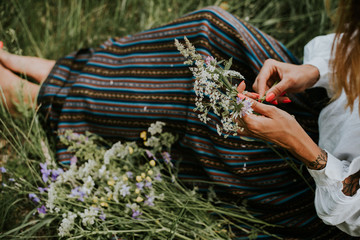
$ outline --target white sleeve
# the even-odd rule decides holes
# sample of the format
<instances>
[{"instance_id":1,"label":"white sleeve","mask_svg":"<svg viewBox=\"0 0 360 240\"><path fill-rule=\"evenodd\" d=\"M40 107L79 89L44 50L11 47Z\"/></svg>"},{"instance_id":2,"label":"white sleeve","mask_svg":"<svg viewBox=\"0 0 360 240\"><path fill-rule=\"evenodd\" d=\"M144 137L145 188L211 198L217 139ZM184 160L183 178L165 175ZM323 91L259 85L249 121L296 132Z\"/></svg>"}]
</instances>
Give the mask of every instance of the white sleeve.
<instances>
[{"instance_id":1,"label":"white sleeve","mask_svg":"<svg viewBox=\"0 0 360 240\"><path fill-rule=\"evenodd\" d=\"M331 73L329 67L329 63L331 55L332 44L334 40L335 34L329 34L327 35L319 36L311 40L304 48L304 59L303 64L309 64L317 67L320 73L320 77L317 83L312 87L324 87L327 91L328 95L331 97L332 93L329 86L329 77Z\"/></svg>"},{"instance_id":2,"label":"white sleeve","mask_svg":"<svg viewBox=\"0 0 360 240\"><path fill-rule=\"evenodd\" d=\"M360 190L354 196L346 196L342 191L343 186L342 181L347 177L359 171L360 169L360 156L356 158L351 162L339 160L328 152L328 159L326 167L321 170L314 170L308 169L308 170L314 179L316 184L315 203L315 207L318 215L326 224L335 225L343 231L353 236L360 236Z\"/></svg>"}]
</instances>

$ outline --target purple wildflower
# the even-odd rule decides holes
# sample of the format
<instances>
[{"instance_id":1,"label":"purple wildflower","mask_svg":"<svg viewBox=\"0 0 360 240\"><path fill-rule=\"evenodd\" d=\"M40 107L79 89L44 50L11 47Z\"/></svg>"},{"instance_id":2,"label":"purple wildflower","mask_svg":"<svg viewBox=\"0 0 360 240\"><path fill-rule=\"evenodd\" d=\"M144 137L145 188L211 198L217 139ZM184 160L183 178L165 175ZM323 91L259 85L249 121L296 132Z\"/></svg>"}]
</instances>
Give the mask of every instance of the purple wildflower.
<instances>
[{"instance_id":1,"label":"purple wildflower","mask_svg":"<svg viewBox=\"0 0 360 240\"><path fill-rule=\"evenodd\" d=\"M129 172L126 172L127 177L131 179L133 178L133 173L131 171L127 171Z\"/></svg>"},{"instance_id":2,"label":"purple wildflower","mask_svg":"<svg viewBox=\"0 0 360 240\"><path fill-rule=\"evenodd\" d=\"M149 181L145 181L145 185L144 186L148 188L151 188L152 187L152 183Z\"/></svg>"},{"instance_id":3,"label":"purple wildflower","mask_svg":"<svg viewBox=\"0 0 360 240\"><path fill-rule=\"evenodd\" d=\"M77 158L75 155L71 157L70 161L70 165L76 164L78 159Z\"/></svg>"},{"instance_id":4,"label":"purple wildflower","mask_svg":"<svg viewBox=\"0 0 360 240\"><path fill-rule=\"evenodd\" d=\"M150 158L154 158L152 159L156 160L156 158L152 153L152 152L146 149L145 151L149 159Z\"/></svg>"},{"instance_id":5,"label":"purple wildflower","mask_svg":"<svg viewBox=\"0 0 360 240\"><path fill-rule=\"evenodd\" d=\"M40 200L37 196L36 194L32 193L31 193L27 196L29 196L29 199L36 203L39 203L40 201Z\"/></svg>"},{"instance_id":6,"label":"purple wildflower","mask_svg":"<svg viewBox=\"0 0 360 240\"><path fill-rule=\"evenodd\" d=\"M9 181L14 182L15 182L15 179L13 178L9 178Z\"/></svg>"},{"instance_id":7,"label":"purple wildflower","mask_svg":"<svg viewBox=\"0 0 360 240\"><path fill-rule=\"evenodd\" d=\"M106 219L106 215L103 211L102 213L99 217L100 219L104 221Z\"/></svg>"},{"instance_id":8,"label":"purple wildflower","mask_svg":"<svg viewBox=\"0 0 360 240\"><path fill-rule=\"evenodd\" d=\"M130 191L130 186L129 186L125 184L124 184L120 190L120 193L124 198L125 196L130 194L130 193L129 189Z\"/></svg>"},{"instance_id":9,"label":"purple wildflower","mask_svg":"<svg viewBox=\"0 0 360 240\"><path fill-rule=\"evenodd\" d=\"M136 210L132 209L132 218L137 219L138 219L138 216L143 215L141 214L143 213L138 210Z\"/></svg>"},{"instance_id":10,"label":"purple wildflower","mask_svg":"<svg viewBox=\"0 0 360 240\"><path fill-rule=\"evenodd\" d=\"M46 210L47 210L45 206L43 205L39 208L37 208L38 213L41 214L46 214Z\"/></svg>"},{"instance_id":11,"label":"purple wildflower","mask_svg":"<svg viewBox=\"0 0 360 240\"><path fill-rule=\"evenodd\" d=\"M64 172L61 168L56 169L58 170L52 170L52 174L51 179L52 181L56 181L57 177Z\"/></svg>"},{"instance_id":12,"label":"purple wildflower","mask_svg":"<svg viewBox=\"0 0 360 240\"><path fill-rule=\"evenodd\" d=\"M6 168L4 167L0 167L1 174L2 173L6 173Z\"/></svg>"},{"instance_id":13,"label":"purple wildflower","mask_svg":"<svg viewBox=\"0 0 360 240\"><path fill-rule=\"evenodd\" d=\"M240 112L239 115L241 118L246 115L249 114L251 114L253 111L252 107L251 109L252 103L252 102L246 99L242 102L243 106L244 107L242 107Z\"/></svg>"},{"instance_id":14,"label":"purple wildflower","mask_svg":"<svg viewBox=\"0 0 360 240\"><path fill-rule=\"evenodd\" d=\"M136 183L137 188L141 190L143 189L144 185L144 183L142 182L138 182L140 183Z\"/></svg>"},{"instance_id":15,"label":"purple wildflower","mask_svg":"<svg viewBox=\"0 0 360 240\"><path fill-rule=\"evenodd\" d=\"M169 164L172 168L173 166L173 165L171 161L171 157L169 153L168 152L165 152L161 153L161 154L165 162L165 163Z\"/></svg>"},{"instance_id":16,"label":"purple wildflower","mask_svg":"<svg viewBox=\"0 0 360 240\"><path fill-rule=\"evenodd\" d=\"M154 202L155 199L154 196L147 196L146 194L147 200L143 203L146 205L150 206L154 206L155 205Z\"/></svg>"},{"instance_id":17,"label":"purple wildflower","mask_svg":"<svg viewBox=\"0 0 360 240\"><path fill-rule=\"evenodd\" d=\"M71 194L68 196L73 197L78 197L78 200L84 202L84 197L86 197L86 194L85 193L81 191L79 187L77 187L71 190Z\"/></svg>"},{"instance_id":18,"label":"purple wildflower","mask_svg":"<svg viewBox=\"0 0 360 240\"><path fill-rule=\"evenodd\" d=\"M162 181L161 174L159 173L153 178L157 181Z\"/></svg>"},{"instance_id":19,"label":"purple wildflower","mask_svg":"<svg viewBox=\"0 0 360 240\"><path fill-rule=\"evenodd\" d=\"M46 183L48 180L50 173L51 175L51 170L49 169L47 169L47 163L40 163L41 170L42 176L42 180Z\"/></svg>"}]
</instances>

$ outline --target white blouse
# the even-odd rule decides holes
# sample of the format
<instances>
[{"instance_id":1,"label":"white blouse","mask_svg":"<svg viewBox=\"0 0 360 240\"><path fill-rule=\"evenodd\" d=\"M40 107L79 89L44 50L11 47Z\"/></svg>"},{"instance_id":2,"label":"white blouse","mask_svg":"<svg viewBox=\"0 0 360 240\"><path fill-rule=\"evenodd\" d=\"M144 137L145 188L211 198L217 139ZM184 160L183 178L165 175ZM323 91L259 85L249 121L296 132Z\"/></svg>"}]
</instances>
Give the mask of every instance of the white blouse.
<instances>
[{"instance_id":1,"label":"white blouse","mask_svg":"<svg viewBox=\"0 0 360 240\"><path fill-rule=\"evenodd\" d=\"M354 196L347 196L342 193L342 182L346 177L360 171L360 130L359 101L356 101L352 113L349 108L345 109L346 101L346 95L343 93L340 98L331 103L322 110L319 117L319 146L328 152L328 159L326 167L321 170L312 170L308 169L314 179L316 184L315 205L318 216L327 224L336 226L343 231L353 236L360 236L360 190ZM330 98L332 93L329 83L330 70L329 65L329 61L331 57L331 49L334 38L334 33L329 35L321 36L315 38L306 45L304 51L304 64L310 64L318 68L320 73L320 79L313 87L325 87Z\"/></svg>"}]
</instances>

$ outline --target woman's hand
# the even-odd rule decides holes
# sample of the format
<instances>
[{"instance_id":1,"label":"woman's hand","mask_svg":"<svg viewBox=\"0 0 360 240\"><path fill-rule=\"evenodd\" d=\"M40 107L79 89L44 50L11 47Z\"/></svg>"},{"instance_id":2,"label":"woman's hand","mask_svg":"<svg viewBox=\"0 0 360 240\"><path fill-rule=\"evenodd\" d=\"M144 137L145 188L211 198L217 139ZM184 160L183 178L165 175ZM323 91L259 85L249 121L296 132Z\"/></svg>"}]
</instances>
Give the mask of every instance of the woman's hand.
<instances>
[{"instance_id":1,"label":"woman's hand","mask_svg":"<svg viewBox=\"0 0 360 240\"><path fill-rule=\"evenodd\" d=\"M266 100L268 103L277 99L285 92L300 92L314 85L317 81L319 77L319 70L315 67L311 65L297 65L286 63L281 62L271 59L269 59L264 62L264 64L253 85L254 90L260 94L260 98L264 96L267 91ZM275 85L273 84L279 82Z\"/></svg>"},{"instance_id":2,"label":"woman's hand","mask_svg":"<svg viewBox=\"0 0 360 240\"><path fill-rule=\"evenodd\" d=\"M288 150L307 165L310 169L321 169L325 167L327 159L325 152L317 146L298 123L294 117L282 110L275 107L254 101L253 102L252 107L254 111L262 115L248 114L242 118L246 126L244 132L239 132L240 135L250 135L268 141L272 142Z\"/></svg>"}]
</instances>

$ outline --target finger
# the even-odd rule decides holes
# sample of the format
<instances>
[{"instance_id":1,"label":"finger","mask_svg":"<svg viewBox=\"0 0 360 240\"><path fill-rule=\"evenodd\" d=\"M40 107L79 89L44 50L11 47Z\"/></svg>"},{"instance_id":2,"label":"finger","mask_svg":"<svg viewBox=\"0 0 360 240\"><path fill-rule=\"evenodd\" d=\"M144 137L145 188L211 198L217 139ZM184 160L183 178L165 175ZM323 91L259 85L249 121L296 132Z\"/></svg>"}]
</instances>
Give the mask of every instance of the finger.
<instances>
[{"instance_id":1,"label":"finger","mask_svg":"<svg viewBox=\"0 0 360 240\"><path fill-rule=\"evenodd\" d=\"M244 93L245 96L255 100L259 99L259 94L257 93L251 92L248 92Z\"/></svg>"},{"instance_id":2,"label":"finger","mask_svg":"<svg viewBox=\"0 0 360 240\"><path fill-rule=\"evenodd\" d=\"M251 108L252 106L253 111L258 113L267 117L271 117L273 115L277 108L276 107L265 104L255 101L251 99L249 99L252 103ZM253 114L249 114L247 117L254 117L251 115L257 116Z\"/></svg>"},{"instance_id":3,"label":"finger","mask_svg":"<svg viewBox=\"0 0 360 240\"><path fill-rule=\"evenodd\" d=\"M241 93L245 90L246 86L245 81L243 81L237 86L237 90L240 94Z\"/></svg>"},{"instance_id":4,"label":"finger","mask_svg":"<svg viewBox=\"0 0 360 240\"><path fill-rule=\"evenodd\" d=\"M290 81L286 81L286 79L284 79L269 89L266 96L266 101L269 102L270 102L276 99L280 96L282 95L282 93L286 91L289 87L289 85Z\"/></svg>"},{"instance_id":5,"label":"finger","mask_svg":"<svg viewBox=\"0 0 360 240\"><path fill-rule=\"evenodd\" d=\"M274 67L276 63L276 61L272 60L266 60L264 64L259 73L255 81L253 86L254 90L258 92L261 98L264 95L268 87L267 83L273 74L274 70Z\"/></svg>"},{"instance_id":6,"label":"finger","mask_svg":"<svg viewBox=\"0 0 360 240\"><path fill-rule=\"evenodd\" d=\"M293 102L289 99L291 98L285 97L278 97L278 99L277 99L279 103L285 103L285 104Z\"/></svg>"}]
</instances>

